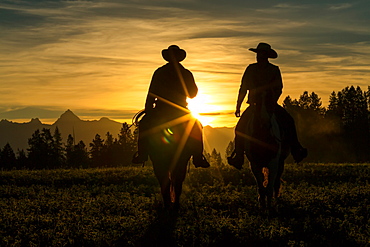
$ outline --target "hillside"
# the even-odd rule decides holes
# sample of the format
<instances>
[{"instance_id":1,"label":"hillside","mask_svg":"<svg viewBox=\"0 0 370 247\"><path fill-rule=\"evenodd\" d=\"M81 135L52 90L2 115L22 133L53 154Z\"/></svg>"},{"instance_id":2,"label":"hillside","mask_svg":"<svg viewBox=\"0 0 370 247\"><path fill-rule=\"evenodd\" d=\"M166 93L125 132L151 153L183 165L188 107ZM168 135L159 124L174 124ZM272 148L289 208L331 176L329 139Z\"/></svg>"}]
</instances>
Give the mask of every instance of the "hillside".
<instances>
[{"instance_id":1,"label":"hillside","mask_svg":"<svg viewBox=\"0 0 370 247\"><path fill-rule=\"evenodd\" d=\"M214 128L210 126L205 126L203 130L204 136L204 147L207 152L211 152L214 148L219 152L220 152L223 158L224 158L225 152L228 145L230 141L234 140L234 128L223 127L215 128Z\"/></svg>"}]
</instances>

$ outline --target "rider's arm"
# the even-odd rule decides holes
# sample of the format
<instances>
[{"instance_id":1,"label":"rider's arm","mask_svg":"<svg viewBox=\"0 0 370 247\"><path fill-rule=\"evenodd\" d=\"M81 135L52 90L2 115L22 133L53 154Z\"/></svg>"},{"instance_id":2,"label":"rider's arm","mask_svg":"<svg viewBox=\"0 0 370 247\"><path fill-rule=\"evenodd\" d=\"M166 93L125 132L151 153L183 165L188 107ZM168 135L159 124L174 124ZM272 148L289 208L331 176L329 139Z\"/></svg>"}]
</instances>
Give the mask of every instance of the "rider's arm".
<instances>
[{"instance_id":1,"label":"rider's arm","mask_svg":"<svg viewBox=\"0 0 370 247\"><path fill-rule=\"evenodd\" d=\"M157 96L156 98L157 92L158 82L156 78L158 77L158 73L159 72L155 71L152 77L152 78L148 92L145 105L145 110L147 113L151 111L154 107L154 104L157 98Z\"/></svg>"},{"instance_id":2,"label":"rider's arm","mask_svg":"<svg viewBox=\"0 0 370 247\"><path fill-rule=\"evenodd\" d=\"M151 111L154 107L154 104L156 100L156 97L150 92L149 91L146 99L145 108L145 112L147 112L147 113Z\"/></svg>"},{"instance_id":3,"label":"rider's arm","mask_svg":"<svg viewBox=\"0 0 370 247\"><path fill-rule=\"evenodd\" d=\"M279 98L282 93L282 90L283 86L281 74L279 69L276 65L276 70L274 74L276 74L275 75L272 82L272 86L274 101L276 101L277 102Z\"/></svg>"},{"instance_id":4,"label":"rider's arm","mask_svg":"<svg viewBox=\"0 0 370 247\"><path fill-rule=\"evenodd\" d=\"M248 68L247 68L244 73L242 78L241 83L239 90L236 107L235 115L238 117L240 117L240 109L246 95L248 90L248 82L249 78L248 73Z\"/></svg>"},{"instance_id":5,"label":"rider's arm","mask_svg":"<svg viewBox=\"0 0 370 247\"><path fill-rule=\"evenodd\" d=\"M186 69L186 73L184 73L184 80L186 85L187 93L187 97L192 98L193 98L197 95L198 91L198 88L196 84L193 76L191 72L187 70Z\"/></svg>"}]
</instances>

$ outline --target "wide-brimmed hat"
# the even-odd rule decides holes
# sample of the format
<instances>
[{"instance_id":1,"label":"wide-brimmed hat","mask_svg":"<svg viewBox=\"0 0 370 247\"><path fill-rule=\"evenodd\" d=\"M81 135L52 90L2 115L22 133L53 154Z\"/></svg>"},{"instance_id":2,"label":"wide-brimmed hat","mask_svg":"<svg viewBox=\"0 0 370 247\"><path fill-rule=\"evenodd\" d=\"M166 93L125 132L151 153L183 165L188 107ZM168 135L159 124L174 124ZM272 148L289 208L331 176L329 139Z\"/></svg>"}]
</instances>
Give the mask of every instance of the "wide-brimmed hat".
<instances>
[{"instance_id":1,"label":"wide-brimmed hat","mask_svg":"<svg viewBox=\"0 0 370 247\"><path fill-rule=\"evenodd\" d=\"M181 49L176 45L171 45L166 49L162 50L162 56L165 60L170 62L175 61L179 62L183 61L186 57L186 53L185 50Z\"/></svg>"},{"instance_id":2,"label":"wide-brimmed hat","mask_svg":"<svg viewBox=\"0 0 370 247\"><path fill-rule=\"evenodd\" d=\"M267 52L269 58L277 58L278 56L278 55L275 50L273 50L269 44L265 43L259 43L257 47L258 48L250 48L249 50L257 53L262 51Z\"/></svg>"}]
</instances>

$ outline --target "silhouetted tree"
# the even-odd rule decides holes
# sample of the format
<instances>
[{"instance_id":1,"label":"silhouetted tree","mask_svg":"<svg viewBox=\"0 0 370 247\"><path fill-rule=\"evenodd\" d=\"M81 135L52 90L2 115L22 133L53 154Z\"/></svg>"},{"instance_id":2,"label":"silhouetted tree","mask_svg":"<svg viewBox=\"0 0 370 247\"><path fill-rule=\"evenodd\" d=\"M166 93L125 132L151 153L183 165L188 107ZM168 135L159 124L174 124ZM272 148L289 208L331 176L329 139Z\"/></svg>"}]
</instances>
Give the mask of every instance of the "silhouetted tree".
<instances>
[{"instance_id":1,"label":"silhouetted tree","mask_svg":"<svg viewBox=\"0 0 370 247\"><path fill-rule=\"evenodd\" d=\"M322 107L322 102L320 97L314 92L313 91L310 95L308 92L309 91L304 91L304 92L300 97L298 101L296 101L299 108L306 110L313 111L321 115L325 113L325 109L326 108Z\"/></svg>"},{"instance_id":2,"label":"silhouetted tree","mask_svg":"<svg viewBox=\"0 0 370 247\"><path fill-rule=\"evenodd\" d=\"M367 95L362 91L360 87L355 88L352 86L344 88L341 92L342 97L340 99L343 106L342 117L343 124L346 136L345 138L352 148L352 153L356 154L356 161L368 161L370 158L369 152L370 153L369 145L370 141L369 124L369 116Z\"/></svg>"},{"instance_id":3,"label":"silhouetted tree","mask_svg":"<svg viewBox=\"0 0 370 247\"><path fill-rule=\"evenodd\" d=\"M369 110L369 92L363 92L360 87L356 88L352 86L344 89L338 92L332 92L329 98L329 104L327 109L321 106L321 100L316 93L312 93L304 92L298 100L292 100L289 96L285 98L283 105L288 112L292 115L296 122L299 137L309 150L309 157L305 160L326 162L327 161L336 162L358 162L370 160L370 149L369 145L370 141Z\"/></svg>"},{"instance_id":4,"label":"silhouetted tree","mask_svg":"<svg viewBox=\"0 0 370 247\"><path fill-rule=\"evenodd\" d=\"M114 146L117 141L115 140L110 132L107 132L106 134L106 138L103 145L102 152L102 157L101 161L100 166L107 167L109 167L116 166L115 153Z\"/></svg>"},{"instance_id":5,"label":"silhouetted tree","mask_svg":"<svg viewBox=\"0 0 370 247\"><path fill-rule=\"evenodd\" d=\"M51 152L47 142L51 141L47 138L51 137L50 130L43 129L41 133L39 129L37 129L32 135L32 136L28 141L29 146L28 151L28 158L30 167L34 169L39 169L48 168L50 165L50 158L49 156ZM45 134L46 131L48 134Z\"/></svg>"},{"instance_id":6,"label":"silhouetted tree","mask_svg":"<svg viewBox=\"0 0 370 247\"><path fill-rule=\"evenodd\" d=\"M118 162L122 165L129 165L134 154L137 148L137 142L135 134L131 129L129 125L125 122L126 123L123 123L122 127L118 136L118 144L120 147L122 153L120 155L120 162Z\"/></svg>"},{"instance_id":7,"label":"silhouetted tree","mask_svg":"<svg viewBox=\"0 0 370 247\"><path fill-rule=\"evenodd\" d=\"M22 149L17 151L17 168L20 169L29 167L28 162L28 160L26 152Z\"/></svg>"},{"instance_id":8,"label":"silhouetted tree","mask_svg":"<svg viewBox=\"0 0 370 247\"><path fill-rule=\"evenodd\" d=\"M56 127L54 132L52 144L52 159L54 163L54 167L55 167L59 168L64 166L65 164L66 159L65 158L65 150L63 146L61 134L58 127Z\"/></svg>"},{"instance_id":9,"label":"silhouetted tree","mask_svg":"<svg viewBox=\"0 0 370 247\"><path fill-rule=\"evenodd\" d=\"M226 157L230 157L232 154L235 148L235 141L233 140L234 141L230 141L225 151L226 155Z\"/></svg>"},{"instance_id":10,"label":"silhouetted tree","mask_svg":"<svg viewBox=\"0 0 370 247\"><path fill-rule=\"evenodd\" d=\"M215 149L213 149L210 155L206 157L208 161L211 165L212 166L220 166L224 165L220 152L219 152Z\"/></svg>"},{"instance_id":11,"label":"silhouetted tree","mask_svg":"<svg viewBox=\"0 0 370 247\"><path fill-rule=\"evenodd\" d=\"M12 148L8 142L3 148L0 153L0 168L6 170L10 170L16 168L17 163L16 162L16 157L14 152Z\"/></svg>"},{"instance_id":12,"label":"silhouetted tree","mask_svg":"<svg viewBox=\"0 0 370 247\"><path fill-rule=\"evenodd\" d=\"M118 139L113 137L108 131L105 140L101 139L100 135L96 135L94 140L90 144L90 152L92 165L95 167L109 167L122 166L129 165L131 161L133 155L136 149L136 143L135 135L132 131L130 127L127 123L123 123L123 125L118 136Z\"/></svg>"},{"instance_id":13,"label":"silhouetted tree","mask_svg":"<svg viewBox=\"0 0 370 247\"><path fill-rule=\"evenodd\" d=\"M81 141L77 144L75 144L74 137L73 139L72 135L68 135L66 146L66 163L68 167L73 168L87 168L89 167L89 163L90 161L88 152L86 146L83 141Z\"/></svg>"},{"instance_id":14,"label":"silhouetted tree","mask_svg":"<svg viewBox=\"0 0 370 247\"><path fill-rule=\"evenodd\" d=\"M103 162L103 154L104 140L102 139L101 138L99 134L96 134L95 138L92 141L92 143L90 143L90 151L92 166L95 167L100 167Z\"/></svg>"},{"instance_id":15,"label":"silhouetted tree","mask_svg":"<svg viewBox=\"0 0 370 247\"><path fill-rule=\"evenodd\" d=\"M30 168L39 169L43 169L60 168L64 159L64 154L59 131L57 130L52 136L50 129L43 128L41 132L37 130L33 133L31 138L29 138L28 142L29 146L28 151L28 157Z\"/></svg>"}]
</instances>

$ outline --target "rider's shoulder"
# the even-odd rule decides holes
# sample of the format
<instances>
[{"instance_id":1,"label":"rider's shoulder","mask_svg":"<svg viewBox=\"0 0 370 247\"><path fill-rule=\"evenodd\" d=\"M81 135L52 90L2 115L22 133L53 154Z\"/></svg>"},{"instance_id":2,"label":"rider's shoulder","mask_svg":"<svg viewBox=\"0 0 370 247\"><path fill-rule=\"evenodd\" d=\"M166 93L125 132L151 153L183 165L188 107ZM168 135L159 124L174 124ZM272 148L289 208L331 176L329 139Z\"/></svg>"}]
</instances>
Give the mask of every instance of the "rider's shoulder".
<instances>
[{"instance_id":1,"label":"rider's shoulder","mask_svg":"<svg viewBox=\"0 0 370 247\"><path fill-rule=\"evenodd\" d=\"M269 66L275 69L279 69L279 67L278 66L271 63L269 63Z\"/></svg>"},{"instance_id":2,"label":"rider's shoulder","mask_svg":"<svg viewBox=\"0 0 370 247\"><path fill-rule=\"evenodd\" d=\"M251 63L253 64L249 64L247 68L253 68L257 66L257 63Z\"/></svg>"},{"instance_id":3,"label":"rider's shoulder","mask_svg":"<svg viewBox=\"0 0 370 247\"><path fill-rule=\"evenodd\" d=\"M246 69L246 71L252 71L257 69L257 63L251 63L253 64L249 64Z\"/></svg>"}]
</instances>

